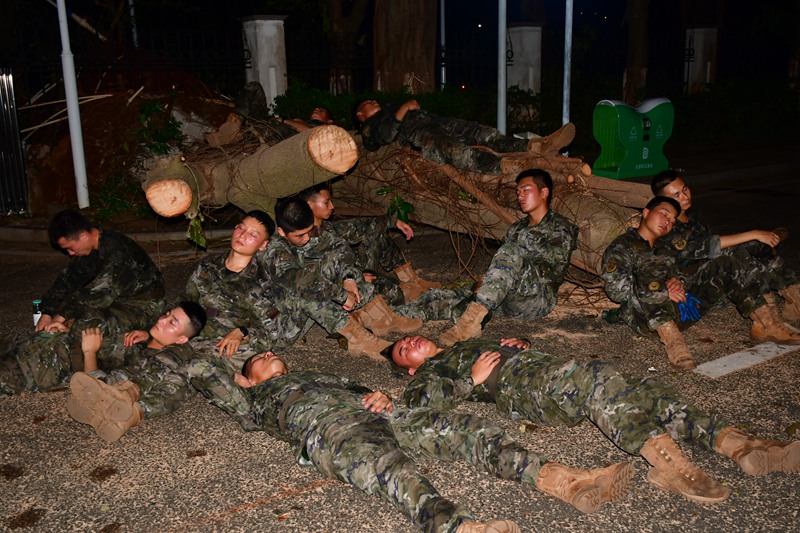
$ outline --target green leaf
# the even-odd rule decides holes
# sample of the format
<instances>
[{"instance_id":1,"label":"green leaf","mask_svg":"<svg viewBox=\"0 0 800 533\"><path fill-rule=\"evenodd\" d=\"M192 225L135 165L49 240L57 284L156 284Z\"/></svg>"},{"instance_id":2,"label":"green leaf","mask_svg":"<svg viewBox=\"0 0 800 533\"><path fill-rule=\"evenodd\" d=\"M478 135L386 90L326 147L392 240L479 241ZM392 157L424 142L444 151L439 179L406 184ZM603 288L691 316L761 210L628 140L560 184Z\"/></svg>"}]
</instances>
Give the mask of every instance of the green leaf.
<instances>
[{"instance_id":1,"label":"green leaf","mask_svg":"<svg viewBox=\"0 0 800 533\"><path fill-rule=\"evenodd\" d=\"M385 185L376 192L379 196L386 196L392 192L393 190L389 185Z\"/></svg>"},{"instance_id":2,"label":"green leaf","mask_svg":"<svg viewBox=\"0 0 800 533\"><path fill-rule=\"evenodd\" d=\"M389 206L388 213L391 216L395 216L400 220L404 222L408 222L408 215L415 213L415 207L410 203L405 201L401 195L397 194L392 199Z\"/></svg>"},{"instance_id":3,"label":"green leaf","mask_svg":"<svg viewBox=\"0 0 800 533\"><path fill-rule=\"evenodd\" d=\"M200 247L205 248L207 243L202 226L202 216L199 216L191 220L187 233L188 240Z\"/></svg>"}]
</instances>

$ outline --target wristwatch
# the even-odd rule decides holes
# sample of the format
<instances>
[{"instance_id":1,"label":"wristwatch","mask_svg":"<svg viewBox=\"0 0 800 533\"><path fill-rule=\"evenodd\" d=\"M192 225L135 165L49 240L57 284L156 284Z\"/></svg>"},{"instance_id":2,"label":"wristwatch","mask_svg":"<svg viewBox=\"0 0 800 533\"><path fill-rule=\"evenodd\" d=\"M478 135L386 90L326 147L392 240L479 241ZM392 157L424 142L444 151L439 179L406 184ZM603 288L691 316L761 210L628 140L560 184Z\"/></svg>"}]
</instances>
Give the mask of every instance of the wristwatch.
<instances>
[{"instance_id":1,"label":"wristwatch","mask_svg":"<svg viewBox=\"0 0 800 533\"><path fill-rule=\"evenodd\" d=\"M248 337L249 333L249 331L247 327L243 326L239 326L238 329L242 332L243 336L244 337Z\"/></svg>"}]
</instances>

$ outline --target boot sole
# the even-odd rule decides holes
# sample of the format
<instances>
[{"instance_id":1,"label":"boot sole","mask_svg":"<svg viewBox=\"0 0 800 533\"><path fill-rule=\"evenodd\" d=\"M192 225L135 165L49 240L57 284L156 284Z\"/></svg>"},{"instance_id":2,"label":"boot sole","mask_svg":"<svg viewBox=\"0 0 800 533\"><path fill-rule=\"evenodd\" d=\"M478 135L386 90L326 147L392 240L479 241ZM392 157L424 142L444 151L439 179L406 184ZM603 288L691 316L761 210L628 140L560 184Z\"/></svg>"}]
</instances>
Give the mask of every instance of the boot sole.
<instances>
[{"instance_id":1,"label":"boot sole","mask_svg":"<svg viewBox=\"0 0 800 533\"><path fill-rule=\"evenodd\" d=\"M632 463L625 462L614 465L605 469L603 474L597 476L594 480L594 484L588 486L577 494L572 503L575 508L587 514L595 512L600 508L602 504L614 501L626 496L633 482L634 470Z\"/></svg>"},{"instance_id":2,"label":"boot sole","mask_svg":"<svg viewBox=\"0 0 800 533\"><path fill-rule=\"evenodd\" d=\"M754 450L741 459L739 463L743 471L748 474L754 476L762 476L773 472L796 473L800 472L800 441L795 441L782 446L772 446L767 449Z\"/></svg>"},{"instance_id":3,"label":"boot sole","mask_svg":"<svg viewBox=\"0 0 800 533\"><path fill-rule=\"evenodd\" d=\"M74 396L67 397L66 407L69 414L73 419L80 423L91 425L96 430L99 425L103 422L104 418L101 412L97 411L78 402Z\"/></svg>"},{"instance_id":4,"label":"boot sole","mask_svg":"<svg viewBox=\"0 0 800 533\"><path fill-rule=\"evenodd\" d=\"M665 479L659 478L659 469L653 467L648 472L647 478L649 482L657 487L676 493L689 500L701 503L718 503L727 499L730 493L729 489L721 485L717 484L719 495L706 496L688 493L682 491L673 486Z\"/></svg>"},{"instance_id":5,"label":"boot sole","mask_svg":"<svg viewBox=\"0 0 800 533\"><path fill-rule=\"evenodd\" d=\"M776 344L785 345L800 345L800 338L794 339L784 339L768 335L760 336L751 334L750 337L753 342L760 343L772 342Z\"/></svg>"},{"instance_id":6,"label":"boot sole","mask_svg":"<svg viewBox=\"0 0 800 533\"><path fill-rule=\"evenodd\" d=\"M97 406L95 410L102 412L103 417L122 422L126 421L133 415L133 403L128 395L106 384L83 372L76 372L70 381L70 388L77 402L85 406L90 405Z\"/></svg>"}]
</instances>

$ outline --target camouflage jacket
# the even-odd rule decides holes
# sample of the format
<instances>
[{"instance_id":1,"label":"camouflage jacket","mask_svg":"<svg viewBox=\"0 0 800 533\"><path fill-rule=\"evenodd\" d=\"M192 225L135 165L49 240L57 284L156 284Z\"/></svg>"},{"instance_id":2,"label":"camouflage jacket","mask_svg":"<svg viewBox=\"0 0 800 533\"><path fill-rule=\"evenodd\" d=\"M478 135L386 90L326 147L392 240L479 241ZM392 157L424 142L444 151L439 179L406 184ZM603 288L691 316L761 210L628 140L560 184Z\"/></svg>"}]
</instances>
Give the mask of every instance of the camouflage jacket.
<instances>
[{"instance_id":1,"label":"camouflage jacket","mask_svg":"<svg viewBox=\"0 0 800 533\"><path fill-rule=\"evenodd\" d=\"M720 236L713 234L709 226L704 223L698 214L693 211L687 213L689 219L686 223L676 220L672 230L669 234L657 240L654 249L655 253L675 257L678 270L682 271L695 268L698 264L722 255Z\"/></svg>"},{"instance_id":2,"label":"camouflage jacket","mask_svg":"<svg viewBox=\"0 0 800 533\"><path fill-rule=\"evenodd\" d=\"M387 104L363 123L361 126L361 131L364 147L369 151L376 151L381 147L390 144L397 139L403 123L395 118L396 109L395 105Z\"/></svg>"},{"instance_id":3,"label":"camouflage jacket","mask_svg":"<svg viewBox=\"0 0 800 533\"><path fill-rule=\"evenodd\" d=\"M549 210L539 223L533 226L528 225L527 217L511 225L504 238L504 242L516 244L525 251L525 259L528 265L532 266L536 273L534 282L552 287L554 297L565 276L573 250L577 247L578 227L567 219L551 210Z\"/></svg>"},{"instance_id":4,"label":"camouflage jacket","mask_svg":"<svg viewBox=\"0 0 800 533\"><path fill-rule=\"evenodd\" d=\"M316 235L325 232L332 232L338 237L346 241L351 247L361 244L366 236L387 231L395 225L397 221L396 217L385 216L383 217L358 217L342 219L338 219L332 222L328 220L324 220L321 227L317 229Z\"/></svg>"},{"instance_id":5,"label":"camouflage jacket","mask_svg":"<svg viewBox=\"0 0 800 533\"><path fill-rule=\"evenodd\" d=\"M69 319L81 316L83 308L102 309L108 308L117 301L136 300L140 295L146 300L155 300L164 296L164 283L161 273L149 256L140 246L127 236L116 232L101 230L98 249L83 257L72 257L69 265L57 278L51 287L42 298L42 312L51 316L59 314Z\"/></svg>"},{"instance_id":6,"label":"camouflage jacket","mask_svg":"<svg viewBox=\"0 0 800 533\"><path fill-rule=\"evenodd\" d=\"M615 239L604 252L602 272L605 291L611 300L622 304L621 310L623 314L638 301L650 304L664 303L670 297L665 282L672 277L682 278L675 267L675 258L669 255L656 255L647 240L641 237L635 228L629 228L626 232Z\"/></svg>"},{"instance_id":7,"label":"camouflage jacket","mask_svg":"<svg viewBox=\"0 0 800 533\"><path fill-rule=\"evenodd\" d=\"M168 345L160 349L147 348L146 343L142 342L133 346L126 348L124 371L134 377L138 374L148 372L174 371L191 360L195 352L189 343Z\"/></svg>"}]
</instances>

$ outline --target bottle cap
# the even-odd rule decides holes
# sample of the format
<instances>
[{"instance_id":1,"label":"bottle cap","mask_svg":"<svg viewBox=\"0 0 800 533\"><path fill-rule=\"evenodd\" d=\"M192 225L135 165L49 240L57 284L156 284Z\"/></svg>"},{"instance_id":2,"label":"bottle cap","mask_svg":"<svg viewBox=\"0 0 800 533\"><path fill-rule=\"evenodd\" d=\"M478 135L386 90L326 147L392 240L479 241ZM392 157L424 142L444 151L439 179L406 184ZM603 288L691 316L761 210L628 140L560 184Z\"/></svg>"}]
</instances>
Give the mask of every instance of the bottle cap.
<instances>
[{"instance_id":1,"label":"bottle cap","mask_svg":"<svg viewBox=\"0 0 800 533\"><path fill-rule=\"evenodd\" d=\"M41 304L41 299L36 299L31 302L34 304Z\"/></svg>"}]
</instances>

